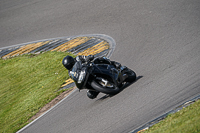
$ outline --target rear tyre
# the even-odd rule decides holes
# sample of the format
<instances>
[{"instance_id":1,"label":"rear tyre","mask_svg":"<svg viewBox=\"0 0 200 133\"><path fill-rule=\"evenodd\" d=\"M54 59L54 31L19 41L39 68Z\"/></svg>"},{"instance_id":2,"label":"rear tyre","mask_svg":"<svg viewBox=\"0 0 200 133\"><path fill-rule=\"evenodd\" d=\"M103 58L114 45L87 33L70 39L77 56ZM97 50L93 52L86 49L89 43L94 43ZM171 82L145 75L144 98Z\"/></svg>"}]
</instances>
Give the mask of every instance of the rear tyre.
<instances>
[{"instance_id":1,"label":"rear tyre","mask_svg":"<svg viewBox=\"0 0 200 133\"><path fill-rule=\"evenodd\" d=\"M88 90L87 92L87 96L91 99L92 99L96 98L99 93L100 92L92 91Z\"/></svg>"},{"instance_id":2,"label":"rear tyre","mask_svg":"<svg viewBox=\"0 0 200 133\"><path fill-rule=\"evenodd\" d=\"M128 75L128 78L124 81L129 82L134 82L136 79L136 74L133 70L129 69L124 73Z\"/></svg>"}]
</instances>

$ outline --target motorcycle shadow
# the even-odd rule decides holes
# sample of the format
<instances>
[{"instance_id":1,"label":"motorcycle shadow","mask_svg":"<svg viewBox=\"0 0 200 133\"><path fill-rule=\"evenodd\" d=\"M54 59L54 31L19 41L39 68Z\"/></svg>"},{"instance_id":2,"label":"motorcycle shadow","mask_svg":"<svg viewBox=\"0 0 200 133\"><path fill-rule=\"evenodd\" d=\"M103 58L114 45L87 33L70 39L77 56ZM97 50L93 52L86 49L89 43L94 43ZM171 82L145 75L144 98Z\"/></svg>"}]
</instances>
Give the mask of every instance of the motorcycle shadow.
<instances>
[{"instance_id":1,"label":"motorcycle shadow","mask_svg":"<svg viewBox=\"0 0 200 133\"><path fill-rule=\"evenodd\" d=\"M135 81L131 82L128 82L123 85L120 89L120 92L114 95L107 94L104 96L98 99L98 101L100 101L104 100L108 98L110 98L118 94L128 87L132 85L132 84L136 82L140 79L144 77L142 76L138 76Z\"/></svg>"}]
</instances>

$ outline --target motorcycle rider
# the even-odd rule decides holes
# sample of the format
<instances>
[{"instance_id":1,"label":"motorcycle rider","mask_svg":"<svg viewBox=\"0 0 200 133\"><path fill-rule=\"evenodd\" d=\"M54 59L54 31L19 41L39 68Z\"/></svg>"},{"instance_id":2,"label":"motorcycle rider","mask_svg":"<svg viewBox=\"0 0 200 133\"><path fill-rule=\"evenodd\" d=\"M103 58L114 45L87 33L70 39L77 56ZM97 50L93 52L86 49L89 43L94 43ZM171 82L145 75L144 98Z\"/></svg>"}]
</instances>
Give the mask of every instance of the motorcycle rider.
<instances>
[{"instance_id":1,"label":"motorcycle rider","mask_svg":"<svg viewBox=\"0 0 200 133\"><path fill-rule=\"evenodd\" d=\"M74 58L71 56L67 55L67 56L63 58L62 63L65 68L69 70L69 73L71 71L73 67L76 62L80 63L80 68L82 68L83 63L90 61L94 59L94 56L93 55L85 56L78 56L75 58Z\"/></svg>"},{"instance_id":2,"label":"motorcycle rider","mask_svg":"<svg viewBox=\"0 0 200 133\"><path fill-rule=\"evenodd\" d=\"M63 66L67 69L70 77L71 77L71 75L73 67L74 67L75 71L77 70L81 70L84 66L86 62L91 61L94 59L94 56L92 55L87 56L81 55L83 56L78 56L75 58L74 58L71 56L67 55L67 56L63 58L62 62ZM121 64L117 62L113 61L111 61L105 57L97 57L99 58L95 58L94 62L96 64L110 64L114 66L115 66L116 69L119 69L121 66ZM90 99L96 98L99 93L100 92L92 91L88 90L87 93L88 97L92 98ZM77 63L77 64L75 67L74 64Z\"/></svg>"},{"instance_id":3,"label":"motorcycle rider","mask_svg":"<svg viewBox=\"0 0 200 133\"><path fill-rule=\"evenodd\" d=\"M74 58L71 56L67 55L67 56L63 58L62 63L65 68L69 70L69 74L72 69L75 63L77 62L81 65L79 66L81 70L81 67L82 69L83 63L90 61L91 61L95 58L94 57L93 55L86 56L82 55L83 56L78 56L75 58ZM108 58L104 57L98 57L100 58L96 58L94 61L95 64L109 64L114 65L118 70L121 66L121 64L119 63L114 61L110 61Z\"/></svg>"}]
</instances>

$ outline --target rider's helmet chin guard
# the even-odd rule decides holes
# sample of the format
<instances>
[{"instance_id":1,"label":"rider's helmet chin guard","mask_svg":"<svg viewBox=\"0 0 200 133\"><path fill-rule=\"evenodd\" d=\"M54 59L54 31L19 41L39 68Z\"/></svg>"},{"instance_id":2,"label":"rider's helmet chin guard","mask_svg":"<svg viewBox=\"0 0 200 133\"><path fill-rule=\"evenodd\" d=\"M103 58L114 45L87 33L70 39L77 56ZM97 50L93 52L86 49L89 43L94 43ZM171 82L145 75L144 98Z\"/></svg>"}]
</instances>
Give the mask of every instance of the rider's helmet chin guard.
<instances>
[{"instance_id":1,"label":"rider's helmet chin guard","mask_svg":"<svg viewBox=\"0 0 200 133\"><path fill-rule=\"evenodd\" d=\"M63 58L62 63L65 68L69 70L71 70L73 66L75 63L75 62L74 58L68 55L67 56Z\"/></svg>"}]
</instances>

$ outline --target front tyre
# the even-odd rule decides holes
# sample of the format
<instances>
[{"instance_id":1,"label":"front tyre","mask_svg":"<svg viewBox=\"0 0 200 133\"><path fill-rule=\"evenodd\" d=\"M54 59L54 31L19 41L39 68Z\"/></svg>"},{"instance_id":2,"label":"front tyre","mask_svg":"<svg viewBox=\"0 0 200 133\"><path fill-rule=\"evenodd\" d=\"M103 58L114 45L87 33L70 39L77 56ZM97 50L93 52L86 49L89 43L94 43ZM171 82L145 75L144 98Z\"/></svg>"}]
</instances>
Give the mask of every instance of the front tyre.
<instances>
[{"instance_id":1,"label":"front tyre","mask_svg":"<svg viewBox=\"0 0 200 133\"><path fill-rule=\"evenodd\" d=\"M94 87L92 88L100 92L107 94L114 95L120 92L120 91L119 87L118 87L111 83L113 85L106 86L101 84L100 82L94 80L91 82L91 86Z\"/></svg>"}]
</instances>

